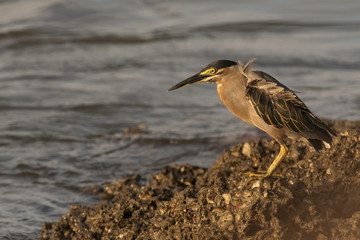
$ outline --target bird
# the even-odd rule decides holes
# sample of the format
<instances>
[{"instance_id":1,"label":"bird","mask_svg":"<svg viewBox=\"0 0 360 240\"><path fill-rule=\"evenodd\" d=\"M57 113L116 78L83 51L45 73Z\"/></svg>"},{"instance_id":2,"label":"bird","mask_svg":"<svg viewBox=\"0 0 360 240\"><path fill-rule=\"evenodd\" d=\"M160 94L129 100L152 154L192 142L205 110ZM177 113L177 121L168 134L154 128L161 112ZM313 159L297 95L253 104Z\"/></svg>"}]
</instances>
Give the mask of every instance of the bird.
<instances>
[{"instance_id":1,"label":"bird","mask_svg":"<svg viewBox=\"0 0 360 240\"><path fill-rule=\"evenodd\" d=\"M253 69L254 57L244 65L240 61L222 60L218 60L209 64L199 72L171 87L168 91L172 91L179 88L196 83L208 82L215 83L219 97L223 104L237 117L247 123L256 127L265 132L277 142L280 146L279 152L266 171L257 171L247 173L252 177L264 179L268 177L281 176L274 174L275 169L288 154L289 149L286 143L286 138L303 140L308 144L312 146L318 152L325 147L330 148L333 137L337 135L335 131L328 127L324 122L314 115L304 103L296 94L296 92L290 89L270 75L262 71Z\"/></svg>"}]
</instances>

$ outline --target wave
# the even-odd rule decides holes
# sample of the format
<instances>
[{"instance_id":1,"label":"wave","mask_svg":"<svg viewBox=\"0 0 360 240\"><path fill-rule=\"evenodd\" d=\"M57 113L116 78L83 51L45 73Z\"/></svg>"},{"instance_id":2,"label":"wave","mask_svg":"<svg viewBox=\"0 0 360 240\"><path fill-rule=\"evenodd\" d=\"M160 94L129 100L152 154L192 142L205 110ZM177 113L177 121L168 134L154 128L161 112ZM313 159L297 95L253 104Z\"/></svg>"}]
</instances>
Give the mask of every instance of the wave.
<instances>
[{"instance_id":1,"label":"wave","mask_svg":"<svg viewBox=\"0 0 360 240\"><path fill-rule=\"evenodd\" d=\"M0 33L0 40L14 40L6 46L10 49L15 49L24 48L48 44L58 45L71 43L74 44L94 44L98 45L119 44L142 44L175 39L183 38L184 36L180 34L168 33L161 31L139 35L124 35L108 34L86 33L69 32L60 29L52 32L36 29L25 29L23 30L16 30Z\"/></svg>"},{"instance_id":2,"label":"wave","mask_svg":"<svg viewBox=\"0 0 360 240\"><path fill-rule=\"evenodd\" d=\"M62 105L48 106L37 106L15 105L0 105L0 111L22 110L39 111L46 111L50 110L61 111L93 111L100 110L106 108L117 108L115 109L124 108L149 108L153 107L151 105L134 103L106 103L102 104L100 103L98 104L88 104L72 105L66 106Z\"/></svg>"},{"instance_id":3,"label":"wave","mask_svg":"<svg viewBox=\"0 0 360 240\"><path fill-rule=\"evenodd\" d=\"M206 25L186 27L182 25L177 25L163 28L153 29L145 33L125 35L92 33L83 33L76 31L71 31L60 28L48 30L49 29L26 29L14 30L0 33L0 40L14 40L6 46L11 49L14 48L24 48L47 44L94 44L100 45L115 44L145 44L154 42L188 38L196 34L204 34L220 32L233 32L237 33L262 32L285 32L308 31L349 30L359 30L360 22L308 22L286 21L274 20L272 21L256 21L232 22L214 23Z\"/></svg>"},{"instance_id":4,"label":"wave","mask_svg":"<svg viewBox=\"0 0 360 240\"><path fill-rule=\"evenodd\" d=\"M359 30L360 22L345 22L341 23L337 22L306 22L288 21L284 21L274 20L272 21L259 21L237 22L228 22L208 25L195 28L194 31L199 32L207 32L211 31L216 32L275 32L292 32L308 30L317 30L323 31L331 29L355 30Z\"/></svg>"}]
</instances>

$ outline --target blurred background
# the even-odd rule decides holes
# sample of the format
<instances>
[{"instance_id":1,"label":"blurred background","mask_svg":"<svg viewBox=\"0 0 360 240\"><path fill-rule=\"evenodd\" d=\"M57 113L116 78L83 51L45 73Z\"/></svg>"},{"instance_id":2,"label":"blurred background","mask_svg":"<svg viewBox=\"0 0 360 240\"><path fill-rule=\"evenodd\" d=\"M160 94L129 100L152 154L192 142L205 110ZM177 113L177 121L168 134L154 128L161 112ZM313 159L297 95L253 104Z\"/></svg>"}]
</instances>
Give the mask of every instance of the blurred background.
<instances>
[{"instance_id":1,"label":"blurred background","mask_svg":"<svg viewBox=\"0 0 360 240\"><path fill-rule=\"evenodd\" d=\"M90 204L98 199L84 192L82 188L110 182L127 174L138 173L145 177L160 170L163 166L186 162L205 167L210 166L224 149L236 143L266 135L237 119L220 103L214 85L202 84L167 93L169 87L195 73L212 61L219 59L240 60L244 62L253 57L257 58L257 68L269 73L289 87L300 92L299 96L317 116L325 118L356 120L360 119L360 2L356 0L319 0L315 1L293 0L262 1L258 0L199 1L125 0L87 1L35 0L1 0L0 8L0 239L30 239L36 237L43 223L57 220L73 204Z\"/></svg>"}]
</instances>

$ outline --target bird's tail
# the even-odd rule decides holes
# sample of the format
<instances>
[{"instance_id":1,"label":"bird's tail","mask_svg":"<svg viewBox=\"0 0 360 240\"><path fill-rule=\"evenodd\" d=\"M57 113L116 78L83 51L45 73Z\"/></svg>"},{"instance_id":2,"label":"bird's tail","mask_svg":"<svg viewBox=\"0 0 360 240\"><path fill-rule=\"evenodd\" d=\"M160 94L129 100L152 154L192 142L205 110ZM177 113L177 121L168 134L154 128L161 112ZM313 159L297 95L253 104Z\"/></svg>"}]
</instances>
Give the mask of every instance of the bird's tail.
<instances>
[{"instance_id":1,"label":"bird's tail","mask_svg":"<svg viewBox=\"0 0 360 240\"><path fill-rule=\"evenodd\" d=\"M319 119L315 117L315 123L317 126L317 128L313 135L313 136L316 135L316 138L308 138L309 143L318 151L322 150L324 147L329 148L332 143L332 138L333 136L337 136L336 132L334 131L330 128L323 122Z\"/></svg>"},{"instance_id":2,"label":"bird's tail","mask_svg":"<svg viewBox=\"0 0 360 240\"><path fill-rule=\"evenodd\" d=\"M319 152L319 151L323 149L325 145L324 142L324 141L317 139L308 139L309 142L315 150Z\"/></svg>"}]
</instances>

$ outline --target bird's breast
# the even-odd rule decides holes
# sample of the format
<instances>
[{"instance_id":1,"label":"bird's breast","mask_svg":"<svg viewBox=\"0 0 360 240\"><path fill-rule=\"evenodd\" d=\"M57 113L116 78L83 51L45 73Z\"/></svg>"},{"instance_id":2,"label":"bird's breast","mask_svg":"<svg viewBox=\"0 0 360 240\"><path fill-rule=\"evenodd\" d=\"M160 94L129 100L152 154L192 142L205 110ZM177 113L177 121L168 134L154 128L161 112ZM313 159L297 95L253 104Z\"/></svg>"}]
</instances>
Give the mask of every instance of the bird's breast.
<instances>
[{"instance_id":1,"label":"bird's breast","mask_svg":"<svg viewBox=\"0 0 360 240\"><path fill-rule=\"evenodd\" d=\"M222 82L217 84L217 91L220 99L225 106L236 116L242 120L246 122L251 124L251 120L250 115L253 110L251 107L250 102L247 100L245 92L245 85L238 81L239 82Z\"/></svg>"}]
</instances>

